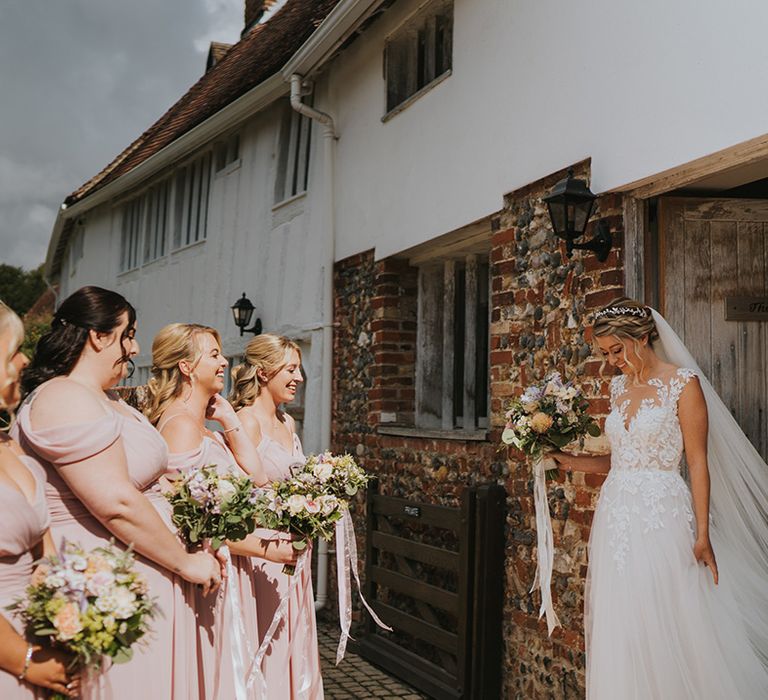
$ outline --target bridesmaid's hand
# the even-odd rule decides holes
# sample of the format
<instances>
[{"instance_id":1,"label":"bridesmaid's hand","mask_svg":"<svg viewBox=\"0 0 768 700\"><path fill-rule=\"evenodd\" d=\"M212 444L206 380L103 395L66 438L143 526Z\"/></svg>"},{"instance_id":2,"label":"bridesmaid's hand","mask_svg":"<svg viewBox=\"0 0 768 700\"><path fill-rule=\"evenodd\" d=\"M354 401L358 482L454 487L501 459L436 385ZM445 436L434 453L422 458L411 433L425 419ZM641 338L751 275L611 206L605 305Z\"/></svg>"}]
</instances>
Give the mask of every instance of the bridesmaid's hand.
<instances>
[{"instance_id":1,"label":"bridesmaid's hand","mask_svg":"<svg viewBox=\"0 0 768 700\"><path fill-rule=\"evenodd\" d=\"M291 540L284 540L272 540L267 543L263 557L265 559L272 562L285 565L288 564L295 565L298 559L299 551L294 548Z\"/></svg>"},{"instance_id":2,"label":"bridesmaid's hand","mask_svg":"<svg viewBox=\"0 0 768 700\"><path fill-rule=\"evenodd\" d=\"M205 551L200 551L188 555L187 559L188 563L180 573L185 580L200 585L203 590L203 594L206 595L210 592L217 590L221 582L221 574L219 562L215 558Z\"/></svg>"},{"instance_id":3,"label":"bridesmaid's hand","mask_svg":"<svg viewBox=\"0 0 768 700\"><path fill-rule=\"evenodd\" d=\"M69 697L78 697L80 683L79 672L67 673L68 665L72 662L72 657L58 650L35 646L26 675L25 680L31 684L49 689Z\"/></svg>"},{"instance_id":4,"label":"bridesmaid's hand","mask_svg":"<svg viewBox=\"0 0 768 700\"><path fill-rule=\"evenodd\" d=\"M705 537L696 540L694 547L694 553L696 560L709 568L712 573L715 585L718 585L719 576L718 569L714 553L709 538Z\"/></svg>"},{"instance_id":5,"label":"bridesmaid's hand","mask_svg":"<svg viewBox=\"0 0 768 700\"><path fill-rule=\"evenodd\" d=\"M219 423L226 430L235 428L240 425L240 420L231 404L223 397L218 393L209 401L206 411L206 418Z\"/></svg>"}]
</instances>

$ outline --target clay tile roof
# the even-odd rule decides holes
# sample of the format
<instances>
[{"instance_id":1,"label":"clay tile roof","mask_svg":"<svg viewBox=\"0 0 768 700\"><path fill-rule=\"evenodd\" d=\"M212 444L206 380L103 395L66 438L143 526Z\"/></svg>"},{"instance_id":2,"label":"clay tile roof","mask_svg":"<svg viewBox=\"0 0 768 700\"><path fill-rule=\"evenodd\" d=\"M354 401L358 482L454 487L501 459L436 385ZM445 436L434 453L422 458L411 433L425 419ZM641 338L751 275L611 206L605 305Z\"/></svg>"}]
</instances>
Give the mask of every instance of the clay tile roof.
<instances>
[{"instance_id":1,"label":"clay tile roof","mask_svg":"<svg viewBox=\"0 0 768 700\"><path fill-rule=\"evenodd\" d=\"M128 172L262 82L279 71L315 30L340 0L290 0L268 21L253 27L158 120L99 173L66 198L65 203L69 206L79 201Z\"/></svg>"}]
</instances>

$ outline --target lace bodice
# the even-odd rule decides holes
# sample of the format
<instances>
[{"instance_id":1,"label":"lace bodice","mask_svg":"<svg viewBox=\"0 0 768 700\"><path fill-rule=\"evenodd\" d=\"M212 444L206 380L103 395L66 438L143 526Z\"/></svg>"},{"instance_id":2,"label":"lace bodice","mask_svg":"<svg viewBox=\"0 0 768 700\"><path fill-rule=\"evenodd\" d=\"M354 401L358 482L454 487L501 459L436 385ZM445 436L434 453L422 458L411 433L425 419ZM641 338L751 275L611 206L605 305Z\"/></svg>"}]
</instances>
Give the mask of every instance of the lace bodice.
<instances>
[{"instance_id":1,"label":"lace bodice","mask_svg":"<svg viewBox=\"0 0 768 700\"><path fill-rule=\"evenodd\" d=\"M683 438L677 414L678 401L683 389L695 372L689 369L678 368L673 376L666 382L659 379L650 379L648 384L656 389L656 396L644 397L631 417L627 413L631 402L628 396L628 382L626 374L614 377L611 383L611 411L606 419L605 430L611 446L611 472L622 470L649 470L678 471L681 463L683 452Z\"/></svg>"}]
</instances>

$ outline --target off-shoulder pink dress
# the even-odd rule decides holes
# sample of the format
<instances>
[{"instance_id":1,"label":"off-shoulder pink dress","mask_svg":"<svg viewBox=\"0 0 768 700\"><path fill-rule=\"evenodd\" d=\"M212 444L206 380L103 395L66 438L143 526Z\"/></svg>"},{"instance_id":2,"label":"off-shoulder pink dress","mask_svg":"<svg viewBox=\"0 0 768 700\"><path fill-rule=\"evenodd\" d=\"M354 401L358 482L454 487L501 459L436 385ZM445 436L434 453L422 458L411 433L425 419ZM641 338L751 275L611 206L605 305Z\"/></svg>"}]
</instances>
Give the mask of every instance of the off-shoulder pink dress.
<instances>
[{"instance_id":1,"label":"off-shoulder pink dress","mask_svg":"<svg viewBox=\"0 0 768 700\"><path fill-rule=\"evenodd\" d=\"M233 580L227 580L216 593L203 596L201 592L197 591L198 626L197 631L198 655L201 672L200 681L206 700L234 700L241 697L256 698L256 692L253 688L246 691L245 684L247 671L258 648L258 629L253 561L250 557L232 556ZM234 472L243 473L234 456L219 433L215 433L215 438L204 436L200 445L195 450L169 454L169 477L196 467L215 465L220 473ZM240 681L235 677L240 674L238 667L238 653L243 660L243 672ZM231 595L237 596L234 605L226 600ZM161 426L176 416L170 416Z\"/></svg>"},{"instance_id":2,"label":"off-shoulder pink dress","mask_svg":"<svg viewBox=\"0 0 768 700\"><path fill-rule=\"evenodd\" d=\"M295 571L293 577L299 577L288 605L287 621L278 630L264 658L263 669L270 700L317 700L324 697L318 646L310 556L306 557L304 567ZM283 565L256 558L254 562L256 571L256 589L259 619L259 631L262 640L282 599L288 594L291 577L282 572ZM265 435L257 448L269 481L289 479L291 466L305 459L299 438L294 432L292 450L288 450L278 442ZM258 529L256 534L266 539L279 539L286 534L278 531Z\"/></svg>"},{"instance_id":3,"label":"off-shoulder pink dress","mask_svg":"<svg viewBox=\"0 0 768 700\"><path fill-rule=\"evenodd\" d=\"M121 410L105 405L105 413L99 420L36 430L32 428L30 417L31 406L38 394L39 388L20 406L13 433L26 453L35 457L43 466L47 475L46 496L51 518L51 532L57 548L64 539L80 543L86 550L105 545L114 537L76 496L61 476L67 465L94 456L120 440L125 453L129 476L134 486L146 496L170 527L170 506L157 488L157 479L166 472L168 455L165 441L141 413L120 401ZM135 700L139 698L186 700L199 697L195 635L194 595L191 585L159 565L137 554L136 567L146 578L151 595L156 600L160 612L152 622L152 636L134 649L134 656L129 663L110 666L99 684L103 692L94 687L86 687L82 695L85 699L101 694L116 700ZM97 481L102 477L94 472L93 479Z\"/></svg>"},{"instance_id":4,"label":"off-shoulder pink dress","mask_svg":"<svg viewBox=\"0 0 768 700\"><path fill-rule=\"evenodd\" d=\"M49 517L45 499L45 473L33 459L23 456L19 457L29 469L35 479L36 489L32 503L20 491L0 483L0 611L19 633L24 634L20 621L4 609L24 594L25 587L29 584L33 569L33 556L31 551L41 540L49 524ZM46 697L47 691L18 680L15 676L0 669L0 699L5 700L27 700Z\"/></svg>"}]
</instances>

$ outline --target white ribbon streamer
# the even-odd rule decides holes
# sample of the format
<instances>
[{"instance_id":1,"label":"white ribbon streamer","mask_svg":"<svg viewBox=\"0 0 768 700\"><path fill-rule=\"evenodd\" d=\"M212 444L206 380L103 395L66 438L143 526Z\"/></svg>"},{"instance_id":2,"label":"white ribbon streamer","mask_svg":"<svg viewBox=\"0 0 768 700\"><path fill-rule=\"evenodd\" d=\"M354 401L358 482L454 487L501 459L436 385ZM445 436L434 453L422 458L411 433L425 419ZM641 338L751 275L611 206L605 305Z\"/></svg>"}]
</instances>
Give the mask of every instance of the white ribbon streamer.
<instances>
[{"instance_id":1,"label":"white ribbon streamer","mask_svg":"<svg viewBox=\"0 0 768 700\"><path fill-rule=\"evenodd\" d=\"M236 574L232 562L231 555L227 546L223 545L219 550L224 557L227 574L227 579L224 584L225 592L225 604L228 609L229 617L234 621L233 628L232 661L234 677L236 700L248 700L248 690L246 684L245 656L244 649L247 654L247 658L252 658L253 652L245 628L239 599L238 586L235 581Z\"/></svg>"},{"instance_id":2,"label":"white ribbon streamer","mask_svg":"<svg viewBox=\"0 0 768 700\"><path fill-rule=\"evenodd\" d=\"M539 458L533 463L534 481L534 497L537 537L537 568L531 593L538 588L541 592L541 605L538 617L546 616L549 637L560 622L553 606L551 591L551 584L554 556L553 533L547 497L545 473L548 469L557 469L555 462L548 458Z\"/></svg>"},{"instance_id":3,"label":"white ribbon streamer","mask_svg":"<svg viewBox=\"0 0 768 700\"><path fill-rule=\"evenodd\" d=\"M341 520L336 522L337 576L341 633L336 658L336 666L344 658L347 642L351 638L349 632L351 624L351 606L350 571L354 577L361 601L379 627L388 631L393 631L390 627L383 623L369 605L362 594L358 571L358 560L353 521L347 509Z\"/></svg>"},{"instance_id":4,"label":"white ribbon streamer","mask_svg":"<svg viewBox=\"0 0 768 700\"><path fill-rule=\"evenodd\" d=\"M267 698L267 687L262 668L264 657L272 642L279 626L286 618L290 601L294 591L297 586L310 549L306 548L300 555L297 561L294 573L290 578L288 590L281 600L262 642L252 661L247 673L247 689L251 688L254 682L258 683L258 692L261 698Z\"/></svg>"}]
</instances>

